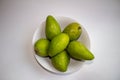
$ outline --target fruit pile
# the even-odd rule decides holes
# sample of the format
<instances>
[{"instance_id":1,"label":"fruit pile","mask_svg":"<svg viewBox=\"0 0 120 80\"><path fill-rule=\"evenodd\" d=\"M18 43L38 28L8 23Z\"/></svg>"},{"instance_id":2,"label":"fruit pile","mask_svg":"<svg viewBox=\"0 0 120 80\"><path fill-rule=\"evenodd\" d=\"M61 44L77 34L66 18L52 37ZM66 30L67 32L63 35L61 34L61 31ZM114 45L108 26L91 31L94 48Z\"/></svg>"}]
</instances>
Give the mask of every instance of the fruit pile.
<instances>
[{"instance_id":1,"label":"fruit pile","mask_svg":"<svg viewBox=\"0 0 120 80\"><path fill-rule=\"evenodd\" d=\"M53 16L49 15L48 17L47 15L45 29L46 38L41 38L35 42L34 49L37 55L41 56L42 57L50 57L50 59L54 67L59 71L63 72L67 71L68 66L70 62L70 57L71 57L76 60L90 60L94 59L94 55L80 42L76 40L80 37L80 36L82 32L82 29L79 23L75 22L68 24L62 32L59 24L55 18Z\"/></svg>"}]
</instances>

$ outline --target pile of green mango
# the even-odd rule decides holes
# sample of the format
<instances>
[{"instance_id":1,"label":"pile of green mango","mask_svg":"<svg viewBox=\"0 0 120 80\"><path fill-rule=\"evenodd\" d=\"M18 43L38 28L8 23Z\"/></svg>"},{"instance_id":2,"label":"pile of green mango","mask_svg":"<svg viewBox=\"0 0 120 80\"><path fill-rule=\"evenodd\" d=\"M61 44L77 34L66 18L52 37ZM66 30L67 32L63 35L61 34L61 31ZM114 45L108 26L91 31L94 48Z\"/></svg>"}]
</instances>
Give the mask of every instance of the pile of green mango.
<instances>
[{"instance_id":1,"label":"pile of green mango","mask_svg":"<svg viewBox=\"0 0 120 80\"><path fill-rule=\"evenodd\" d=\"M80 42L76 40L80 37L80 36L82 32L82 29L80 24L76 22L73 22L67 25L63 31L61 31L60 25L54 17L50 15L48 15L46 19L46 20L45 30L46 38L41 38L35 42L34 49L37 55L41 56L42 57L50 57L51 62L55 68L56 69L59 71L63 72L67 71L68 65L69 67L70 59L71 58L72 58L76 60L92 60L94 59L94 55Z\"/></svg>"}]
</instances>

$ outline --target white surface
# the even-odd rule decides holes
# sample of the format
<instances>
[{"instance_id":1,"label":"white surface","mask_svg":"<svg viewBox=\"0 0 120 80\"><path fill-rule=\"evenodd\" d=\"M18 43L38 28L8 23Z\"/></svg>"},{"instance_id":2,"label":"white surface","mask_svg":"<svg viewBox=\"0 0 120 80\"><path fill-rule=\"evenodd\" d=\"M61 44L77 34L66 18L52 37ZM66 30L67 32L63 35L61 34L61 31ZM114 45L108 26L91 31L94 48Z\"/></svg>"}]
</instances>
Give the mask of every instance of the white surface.
<instances>
[{"instance_id":1,"label":"white surface","mask_svg":"<svg viewBox=\"0 0 120 80\"><path fill-rule=\"evenodd\" d=\"M120 80L120 69L119 71L120 65L120 36L119 38L120 30L120 1L118 0L58 0L7 0L0 0L0 80L57 80L109 80ZM36 28L40 26L40 22L44 20L48 14L50 14L58 16L63 16L70 17L80 22L87 30L89 34L91 41L91 50L95 55L95 59L93 63L89 65L84 65L83 69L80 70L75 73L68 75L56 75L48 72L39 66L37 62L35 60L31 49L32 49L31 45L32 39L33 34L36 29Z\"/></svg>"},{"instance_id":2,"label":"white surface","mask_svg":"<svg viewBox=\"0 0 120 80\"><path fill-rule=\"evenodd\" d=\"M82 66L86 64L86 62L84 61L79 61L72 59L70 59L70 64L69 62L68 68L66 72L61 72L55 69L51 63L51 59L50 61L49 57L46 58L38 56L38 55L34 53L34 55L37 61L40 65L40 66L44 67L42 68L50 72L57 74L64 74L62 75L67 74L73 73L80 70ZM35 31L34 36L33 34L32 45L30 46L33 46L33 51L34 49L34 45L37 40L41 38L46 38L45 31L45 24L46 18L43 23L42 21L40 24L40 25ZM62 32L66 26L73 22L77 22L76 20L66 17L61 16L57 17L59 16L54 16L54 17L58 22L60 24L61 30ZM89 50L90 48L90 41L89 36L87 32L83 26L81 24L82 32L78 40L79 41L85 45ZM92 61L88 61L91 62L92 64Z\"/></svg>"}]
</instances>

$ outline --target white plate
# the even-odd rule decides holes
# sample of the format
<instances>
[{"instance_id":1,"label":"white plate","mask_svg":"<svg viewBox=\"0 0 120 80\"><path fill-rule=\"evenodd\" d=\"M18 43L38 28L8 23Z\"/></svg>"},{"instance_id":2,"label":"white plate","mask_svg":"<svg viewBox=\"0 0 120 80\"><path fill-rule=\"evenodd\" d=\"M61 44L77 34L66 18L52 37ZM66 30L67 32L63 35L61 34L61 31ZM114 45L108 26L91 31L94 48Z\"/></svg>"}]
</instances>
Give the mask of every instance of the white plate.
<instances>
[{"instance_id":1,"label":"white plate","mask_svg":"<svg viewBox=\"0 0 120 80\"><path fill-rule=\"evenodd\" d=\"M61 72L55 69L51 63L51 60L48 58L44 58L39 56L34 53L34 55L38 63L46 70L53 73L62 74L67 74L72 73L79 70L83 64L85 62L83 61L79 61L72 59L70 59L70 63L68 67L68 70L65 72ZM42 38L46 38L45 35L45 21L43 22L42 23L35 32L33 37L32 44L34 50L34 44L38 39ZM90 40L87 32L83 26L82 27L82 33L79 39L78 40L82 42L89 50L90 48ZM66 17L55 17L56 19L59 23L61 27L62 32L63 30L69 23L74 22L78 22L73 19Z\"/></svg>"}]
</instances>

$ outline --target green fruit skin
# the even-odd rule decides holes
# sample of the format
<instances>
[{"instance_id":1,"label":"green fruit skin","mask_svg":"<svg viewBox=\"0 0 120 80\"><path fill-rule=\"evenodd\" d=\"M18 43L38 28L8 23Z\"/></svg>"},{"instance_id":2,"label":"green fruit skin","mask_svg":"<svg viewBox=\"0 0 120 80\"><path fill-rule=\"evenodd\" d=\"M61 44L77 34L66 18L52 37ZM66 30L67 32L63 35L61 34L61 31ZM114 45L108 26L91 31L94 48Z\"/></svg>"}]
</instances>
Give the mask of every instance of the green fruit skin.
<instances>
[{"instance_id":1,"label":"green fruit skin","mask_svg":"<svg viewBox=\"0 0 120 80\"><path fill-rule=\"evenodd\" d=\"M76 22L74 22L72 23L65 27L65 28L63 32L68 34L70 38L71 42L73 40L77 40L80 36L82 32L82 30L80 24Z\"/></svg>"},{"instance_id":2,"label":"green fruit skin","mask_svg":"<svg viewBox=\"0 0 120 80\"><path fill-rule=\"evenodd\" d=\"M49 40L45 39L41 39L37 40L34 46L34 49L37 55L44 57L48 56L48 55L47 51L50 43Z\"/></svg>"},{"instance_id":3,"label":"green fruit skin","mask_svg":"<svg viewBox=\"0 0 120 80\"><path fill-rule=\"evenodd\" d=\"M75 58L73 59L84 60L90 60L94 59L94 55L81 43L78 41L73 41L69 43L67 50L71 57Z\"/></svg>"},{"instance_id":4,"label":"green fruit skin","mask_svg":"<svg viewBox=\"0 0 120 80\"><path fill-rule=\"evenodd\" d=\"M47 39L51 40L52 38L61 33L61 29L59 24L53 16L49 15L48 14L46 21L46 26L45 30Z\"/></svg>"},{"instance_id":5,"label":"green fruit skin","mask_svg":"<svg viewBox=\"0 0 120 80\"><path fill-rule=\"evenodd\" d=\"M67 71L68 66L70 61L70 57L68 55L66 51L63 51L59 53L55 56L51 58L52 63L55 68L60 71L63 72Z\"/></svg>"},{"instance_id":6,"label":"green fruit skin","mask_svg":"<svg viewBox=\"0 0 120 80\"><path fill-rule=\"evenodd\" d=\"M69 42L69 36L68 35L64 33L60 33L60 34L56 36L51 40L50 45L48 50L48 54L51 58L52 57L64 50L67 46Z\"/></svg>"}]
</instances>

